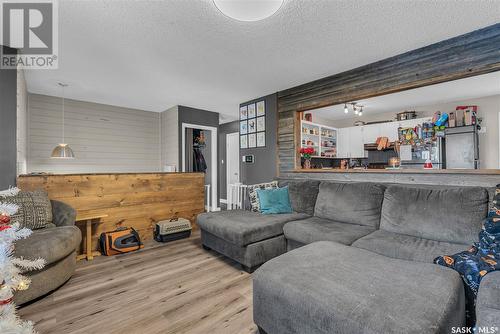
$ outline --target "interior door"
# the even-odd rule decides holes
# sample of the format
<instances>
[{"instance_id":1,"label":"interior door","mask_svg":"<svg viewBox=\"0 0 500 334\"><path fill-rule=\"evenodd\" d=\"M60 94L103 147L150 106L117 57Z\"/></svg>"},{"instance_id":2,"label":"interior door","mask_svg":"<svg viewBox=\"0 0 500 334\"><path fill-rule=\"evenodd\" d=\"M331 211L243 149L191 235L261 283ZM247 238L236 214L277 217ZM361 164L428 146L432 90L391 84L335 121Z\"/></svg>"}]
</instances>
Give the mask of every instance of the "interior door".
<instances>
[{"instance_id":1,"label":"interior door","mask_svg":"<svg viewBox=\"0 0 500 334\"><path fill-rule=\"evenodd\" d=\"M230 184L239 183L240 181L239 148L239 133L237 132L235 133L231 133L226 135L226 177L227 195L229 196L230 189L229 186Z\"/></svg>"}]
</instances>

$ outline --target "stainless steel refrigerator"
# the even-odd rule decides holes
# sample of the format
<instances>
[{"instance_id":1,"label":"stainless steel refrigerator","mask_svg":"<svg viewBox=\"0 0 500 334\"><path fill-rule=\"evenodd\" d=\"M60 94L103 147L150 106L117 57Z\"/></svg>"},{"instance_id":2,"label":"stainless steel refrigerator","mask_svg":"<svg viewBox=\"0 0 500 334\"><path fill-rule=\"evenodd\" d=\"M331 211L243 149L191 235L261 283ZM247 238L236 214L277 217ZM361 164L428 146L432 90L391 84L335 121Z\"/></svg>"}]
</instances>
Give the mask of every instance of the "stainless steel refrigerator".
<instances>
[{"instance_id":1,"label":"stainless steel refrigerator","mask_svg":"<svg viewBox=\"0 0 500 334\"><path fill-rule=\"evenodd\" d=\"M451 128L446 128L445 133L446 166L447 169L479 169L479 144L478 129L476 125L472 125L470 126L466 126Z\"/></svg>"},{"instance_id":2,"label":"stainless steel refrigerator","mask_svg":"<svg viewBox=\"0 0 500 334\"><path fill-rule=\"evenodd\" d=\"M438 138L434 141L430 141L424 144L415 145L411 146L411 159L409 153L404 155L400 153L401 164L401 168L406 169L423 169L426 161L429 160L431 161L433 169L441 169L445 168L445 163L443 160L444 151L443 138ZM401 146L401 152L403 149Z\"/></svg>"}]
</instances>

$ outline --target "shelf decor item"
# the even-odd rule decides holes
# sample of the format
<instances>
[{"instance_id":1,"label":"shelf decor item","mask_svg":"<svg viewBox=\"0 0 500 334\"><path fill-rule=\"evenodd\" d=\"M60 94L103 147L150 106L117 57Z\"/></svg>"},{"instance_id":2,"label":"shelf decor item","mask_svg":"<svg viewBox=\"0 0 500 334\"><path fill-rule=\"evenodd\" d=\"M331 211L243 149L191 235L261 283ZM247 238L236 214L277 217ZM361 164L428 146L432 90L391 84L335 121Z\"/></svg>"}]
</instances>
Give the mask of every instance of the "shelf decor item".
<instances>
[{"instance_id":1,"label":"shelf decor item","mask_svg":"<svg viewBox=\"0 0 500 334\"><path fill-rule=\"evenodd\" d=\"M314 148L310 147L305 147L307 148L301 148L300 151L301 154L304 159L303 168L306 169L310 169L311 167L311 158L312 156L315 152Z\"/></svg>"}]
</instances>

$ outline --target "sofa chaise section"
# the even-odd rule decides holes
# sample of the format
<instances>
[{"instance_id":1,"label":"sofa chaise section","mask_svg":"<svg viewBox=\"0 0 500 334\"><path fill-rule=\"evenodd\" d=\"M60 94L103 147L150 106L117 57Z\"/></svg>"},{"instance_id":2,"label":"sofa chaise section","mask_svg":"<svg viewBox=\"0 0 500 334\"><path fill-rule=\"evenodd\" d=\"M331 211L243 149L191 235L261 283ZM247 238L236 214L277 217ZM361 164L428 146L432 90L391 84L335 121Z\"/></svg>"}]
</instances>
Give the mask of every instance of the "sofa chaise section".
<instances>
[{"instance_id":1,"label":"sofa chaise section","mask_svg":"<svg viewBox=\"0 0 500 334\"><path fill-rule=\"evenodd\" d=\"M280 214L264 215L257 212L242 210L231 210L218 212L200 214L197 219L197 223L200 228L202 243L205 247L216 251L238 262L243 265L244 269L251 272L255 267L276 256L283 254L286 250L286 243L283 234L283 226L289 221L301 219L308 217L308 215L303 213Z\"/></svg>"},{"instance_id":2,"label":"sofa chaise section","mask_svg":"<svg viewBox=\"0 0 500 334\"><path fill-rule=\"evenodd\" d=\"M204 248L216 251L240 263L245 271L251 272L263 263L286 252L286 242L283 232L283 226L290 221L301 220L309 217L313 214L320 182L312 180L301 181L297 180L287 180L278 182L280 187L288 186L291 205L294 212L289 214L280 214L264 215L260 213L246 210L233 210L200 214L197 219L197 223L201 231L201 237Z\"/></svg>"},{"instance_id":3,"label":"sofa chaise section","mask_svg":"<svg viewBox=\"0 0 500 334\"><path fill-rule=\"evenodd\" d=\"M287 223L284 227L284 233L287 240L287 249L291 250L316 241L335 241L343 244L350 245L356 240L376 230L379 225L385 186L373 183L352 183L322 182L319 187L319 191L314 208L314 217Z\"/></svg>"},{"instance_id":4,"label":"sofa chaise section","mask_svg":"<svg viewBox=\"0 0 500 334\"><path fill-rule=\"evenodd\" d=\"M452 326L463 326L465 319L465 301L463 284L459 274L450 269L431 264L421 263L390 258L364 250L331 242L317 242L285 254L269 261L255 272L253 277L254 291L254 321L263 333L275 334L324 333L449 333Z\"/></svg>"}]
</instances>

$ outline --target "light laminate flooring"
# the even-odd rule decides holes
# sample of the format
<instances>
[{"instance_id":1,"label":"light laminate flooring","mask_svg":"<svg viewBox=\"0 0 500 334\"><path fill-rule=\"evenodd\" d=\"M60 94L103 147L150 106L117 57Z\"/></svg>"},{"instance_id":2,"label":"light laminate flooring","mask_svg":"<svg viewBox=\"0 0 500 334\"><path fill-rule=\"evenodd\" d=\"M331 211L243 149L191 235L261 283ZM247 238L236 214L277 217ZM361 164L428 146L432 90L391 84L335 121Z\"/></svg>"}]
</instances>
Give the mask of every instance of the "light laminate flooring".
<instances>
[{"instance_id":1,"label":"light laminate flooring","mask_svg":"<svg viewBox=\"0 0 500 334\"><path fill-rule=\"evenodd\" d=\"M22 318L33 321L39 334L50 333L101 333L105 334L164 333L215 333L219 334L258 333L252 318L252 288L251 275L241 270L236 263L214 252L202 250L199 232L194 232L191 238L164 244L150 244L142 251L111 257L100 256L89 262L84 260L78 262L76 272L68 282L53 293L37 301L18 310Z\"/></svg>"}]
</instances>

